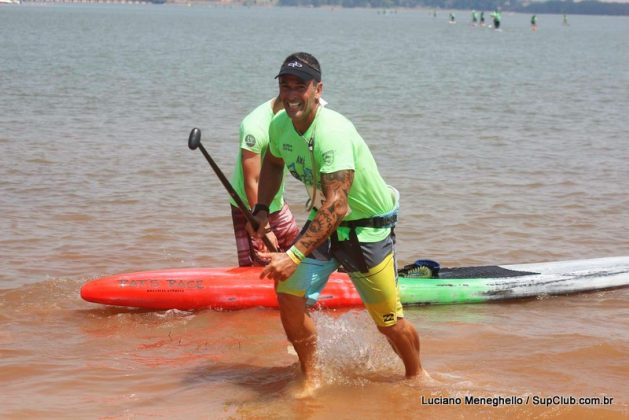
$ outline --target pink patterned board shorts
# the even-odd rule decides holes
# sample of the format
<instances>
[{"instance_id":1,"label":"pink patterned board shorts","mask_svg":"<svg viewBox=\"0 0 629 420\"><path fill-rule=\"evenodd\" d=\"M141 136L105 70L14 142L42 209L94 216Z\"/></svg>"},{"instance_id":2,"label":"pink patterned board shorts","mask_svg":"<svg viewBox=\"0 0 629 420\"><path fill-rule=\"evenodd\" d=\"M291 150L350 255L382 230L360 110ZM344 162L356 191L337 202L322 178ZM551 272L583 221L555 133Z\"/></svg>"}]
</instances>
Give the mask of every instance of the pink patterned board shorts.
<instances>
[{"instance_id":1,"label":"pink patterned board shorts","mask_svg":"<svg viewBox=\"0 0 629 420\"><path fill-rule=\"evenodd\" d=\"M263 266L267 263L257 255L264 247L262 240L250 237L245 228L247 221L239 208L230 205L231 210L238 257L238 262L239 266ZM297 238L299 231L296 221L287 204L285 204L281 210L274 213L269 214L269 223L278 240L280 251L283 252L290 248Z\"/></svg>"}]
</instances>

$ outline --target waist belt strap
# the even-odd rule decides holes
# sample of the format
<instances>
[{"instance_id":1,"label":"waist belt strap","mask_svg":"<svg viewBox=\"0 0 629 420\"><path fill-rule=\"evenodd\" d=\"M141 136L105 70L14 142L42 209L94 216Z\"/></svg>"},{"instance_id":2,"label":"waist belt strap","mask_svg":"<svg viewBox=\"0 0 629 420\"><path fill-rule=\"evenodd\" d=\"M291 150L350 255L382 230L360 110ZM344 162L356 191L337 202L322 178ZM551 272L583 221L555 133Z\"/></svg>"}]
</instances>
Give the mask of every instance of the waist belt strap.
<instances>
[{"instance_id":1,"label":"waist belt strap","mask_svg":"<svg viewBox=\"0 0 629 420\"><path fill-rule=\"evenodd\" d=\"M357 227L366 227L381 228L390 227L394 226L397 221L397 214L390 214L392 215L381 216L377 216L370 218L360 219L349 221L342 221L339 226L344 227L356 228Z\"/></svg>"}]
</instances>

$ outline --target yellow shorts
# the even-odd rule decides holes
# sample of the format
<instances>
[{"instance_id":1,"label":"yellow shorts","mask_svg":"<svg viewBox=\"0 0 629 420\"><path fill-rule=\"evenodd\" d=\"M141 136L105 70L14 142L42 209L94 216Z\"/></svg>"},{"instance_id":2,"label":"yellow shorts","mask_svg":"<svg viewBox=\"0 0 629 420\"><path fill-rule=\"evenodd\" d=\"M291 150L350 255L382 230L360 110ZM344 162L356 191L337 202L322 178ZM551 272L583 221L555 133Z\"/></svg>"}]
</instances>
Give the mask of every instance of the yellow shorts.
<instances>
[{"instance_id":1,"label":"yellow shorts","mask_svg":"<svg viewBox=\"0 0 629 420\"><path fill-rule=\"evenodd\" d=\"M403 308L400 299L400 295L397 282L397 271L393 253L387 255L383 261L374 267L370 268L367 273L355 272L349 274L366 308L378 326L385 327L397 324L397 318L403 318Z\"/></svg>"}]
</instances>

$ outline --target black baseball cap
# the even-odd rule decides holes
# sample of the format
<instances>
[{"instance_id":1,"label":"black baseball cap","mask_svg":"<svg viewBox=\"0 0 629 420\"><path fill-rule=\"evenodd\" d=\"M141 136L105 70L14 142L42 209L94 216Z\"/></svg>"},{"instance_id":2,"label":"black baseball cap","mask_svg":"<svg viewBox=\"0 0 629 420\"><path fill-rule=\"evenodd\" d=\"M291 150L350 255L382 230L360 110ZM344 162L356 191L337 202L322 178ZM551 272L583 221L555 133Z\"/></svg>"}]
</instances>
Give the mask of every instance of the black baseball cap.
<instances>
[{"instance_id":1,"label":"black baseball cap","mask_svg":"<svg viewBox=\"0 0 629 420\"><path fill-rule=\"evenodd\" d=\"M309 81L313 79L320 83L321 79L321 72L315 68L304 62L297 59L296 59L283 63L278 74L275 77L276 79L281 76L288 75L293 75L299 78L304 81Z\"/></svg>"}]
</instances>

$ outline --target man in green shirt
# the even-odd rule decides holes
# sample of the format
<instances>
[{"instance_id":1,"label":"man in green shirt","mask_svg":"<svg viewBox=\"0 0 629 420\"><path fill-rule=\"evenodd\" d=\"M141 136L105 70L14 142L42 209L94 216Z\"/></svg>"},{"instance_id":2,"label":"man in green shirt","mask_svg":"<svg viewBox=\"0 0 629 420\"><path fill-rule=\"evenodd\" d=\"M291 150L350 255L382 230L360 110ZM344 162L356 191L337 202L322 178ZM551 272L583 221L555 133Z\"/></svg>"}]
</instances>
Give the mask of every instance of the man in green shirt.
<instances>
[{"instance_id":1,"label":"man in green shirt","mask_svg":"<svg viewBox=\"0 0 629 420\"><path fill-rule=\"evenodd\" d=\"M283 109L283 105L277 98L273 98L258 106L243 119L240 126L240 145L231 183L241 200L251 208L258 200L258 182L263 158L268 149L269 142L268 131L270 123L276 114ZM270 212L266 226L267 234L272 243L280 250L285 251L293 244L299 232L295 219L288 206L283 199L284 187L282 183L277 193L270 204ZM232 198L231 203L231 211L237 250L239 266L260 266L266 263L258 254L263 251L268 251L261 240L250 235L246 228L247 220Z\"/></svg>"},{"instance_id":2,"label":"man in green shirt","mask_svg":"<svg viewBox=\"0 0 629 420\"><path fill-rule=\"evenodd\" d=\"M497 8L491 15L492 19L493 17L493 21L494 29L496 30L500 29L501 21L501 13Z\"/></svg>"},{"instance_id":3,"label":"man in green shirt","mask_svg":"<svg viewBox=\"0 0 629 420\"><path fill-rule=\"evenodd\" d=\"M320 105L322 90L320 65L314 56L306 53L295 53L285 59L279 73L279 97L285 108L271 123L269 130L270 145L261 170L257 204L254 209L254 215L262 227L266 224L271 201L281 184L284 168L304 184L309 195L312 209L307 222L294 245L286 253L265 253L270 260L261 275L275 280L283 327L299 358L307 392L316 388L319 381L315 360L316 334L314 324L308 315L307 305L314 303L331 273L341 264L348 272L373 320L404 363L406 376L410 378L423 374L419 358L419 337L413 325L404 319L397 283L393 227L397 216L398 198L382 179L370 150L351 122L340 114Z\"/></svg>"}]
</instances>

